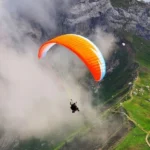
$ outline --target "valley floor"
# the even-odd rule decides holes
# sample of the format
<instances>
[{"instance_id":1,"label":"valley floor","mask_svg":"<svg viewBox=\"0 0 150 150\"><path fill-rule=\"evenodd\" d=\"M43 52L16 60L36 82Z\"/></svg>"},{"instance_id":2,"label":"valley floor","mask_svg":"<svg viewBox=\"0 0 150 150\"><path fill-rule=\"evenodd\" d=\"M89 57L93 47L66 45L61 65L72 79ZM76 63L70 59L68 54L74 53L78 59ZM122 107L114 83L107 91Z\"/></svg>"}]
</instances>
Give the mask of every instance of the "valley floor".
<instances>
[{"instance_id":1,"label":"valley floor","mask_svg":"<svg viewBox=\"0 0 150 150\"><path fill-rule=\"evenodd\" d=\"M150 149L150 135L149 137L150 131L150 42L135 36L133 36L133 40L132 43L133 47L136 52L136 60L139 64L140 66L138 70L139 74L137 79L135 81L133 88L131 92L131 98L123 103L122 106L127 112L129 116L128 119L131 120L132 118L132 122L136 125L135 126L123 139L114 149L117 150L142 150L146 150Z\"/></svg>"}]
</instances>

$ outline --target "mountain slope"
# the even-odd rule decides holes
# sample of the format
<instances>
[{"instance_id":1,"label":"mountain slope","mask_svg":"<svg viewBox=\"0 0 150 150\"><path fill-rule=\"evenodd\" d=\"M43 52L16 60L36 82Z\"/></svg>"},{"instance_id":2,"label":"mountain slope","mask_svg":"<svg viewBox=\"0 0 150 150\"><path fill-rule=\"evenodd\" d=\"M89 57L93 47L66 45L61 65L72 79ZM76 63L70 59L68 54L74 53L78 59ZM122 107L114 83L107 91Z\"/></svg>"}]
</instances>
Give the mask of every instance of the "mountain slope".
<instances>
[{"instance_id":1,"label":"mountain slope","mask_svg":"<svg viewBox=\"0 0 150 150\"><path fill-rule=\"evenodd\" d=\"M112 7L117 5L115 4L118 3L118 0L112 0L111 2L108 0L102 0L100 1L96 0L82 1L80 0L77 4L71 7L67 17L64 23L67 27L67 31L75 32L77 33L88 34L91 32L91 28L95 28L95 26L99 26L104 29L102 30L109 31L116 30L133 31L135 35L136 34L139 35L148 39L150 39L150 4L145 4L132 0L128 3L124 1L119 2L119 8L117 7ZM124 6L125 3L129 6L126 9L120 6Z\"/></svg>"},{"instance_id":2,"label":"mountain slope","mask_svg":"<svg viewBox=\"0 0 150 150\"><path fill-rule=\"evenodd\" d=\"M140 66L138 70L139 74L138 78L136 80L133 88L131 92L132 97L128 100L123 103L122 105L127 111L130 117L134 120L135 128L129 132L129 133L120 144L117 145L116 150L127 149L137 149L137 147L141 150L147 150L149 149L148 142L150 143L150 138L145 139L147 134L147 138L150 131L150 125L149 127L150 121L149 111L150 109L150 94L149 96L150 88L150 60L149 62L150 54L150 45L149 41L146 41L138 37L134 36L133 37L133 44L132 42L135 52L136 50L136 57L135 57Z\"/></svg>"}]
</instances>

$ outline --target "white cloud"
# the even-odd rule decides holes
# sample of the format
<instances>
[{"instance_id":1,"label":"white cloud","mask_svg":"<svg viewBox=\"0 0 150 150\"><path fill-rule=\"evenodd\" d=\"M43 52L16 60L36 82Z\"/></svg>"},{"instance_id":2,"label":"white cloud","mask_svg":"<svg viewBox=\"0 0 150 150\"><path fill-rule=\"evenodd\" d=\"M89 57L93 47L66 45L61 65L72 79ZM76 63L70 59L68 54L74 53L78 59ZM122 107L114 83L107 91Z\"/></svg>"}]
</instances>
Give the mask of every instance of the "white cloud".
<instances>
[{"instance_id":1,"label":"white cloud","mask_svg":"<svg viewBox=\"0 0 150 150\"><path fill-rule=\"evenodd\" d=\"M72 114L70 109L69 99L71 98L75 101L77 101L81 111L86 109L85 116L92 119L97 115L91 104L92 97L90 91L85 90L78 82L79 78L84 76L87 70L85 66L76 56L66 49L59 47L47 55L47 57L42 60L38 60L37 55L39 46L41 44L39 40L41 35L40 30L31 27L31 25L23 19L25 17L31 21L38 23L44 28L51 29L57 29L55 17L56 15L56 1L42 0L35 1L27 0L8 0L0 2L0 79L0 102L0 121L6 132L18 135L22 138L33 136L37 136L38 137L42 135L49 134L53 131L60 129L65 125L73 126L79 126L84 123L83 115L80 113ZM113 38L99 34L99 37L101 42L97 44L103 49L109 50L112 46ZM30 32L34 33L38 37L36 41L26 34ZM68 7L67 1L64 1L63 8ZM104 45L105 37L110 44ZM54 64L54 69L52 69L52 64ZM104 52L106 57L108 53Z\"/></svg>"}]
</instances>

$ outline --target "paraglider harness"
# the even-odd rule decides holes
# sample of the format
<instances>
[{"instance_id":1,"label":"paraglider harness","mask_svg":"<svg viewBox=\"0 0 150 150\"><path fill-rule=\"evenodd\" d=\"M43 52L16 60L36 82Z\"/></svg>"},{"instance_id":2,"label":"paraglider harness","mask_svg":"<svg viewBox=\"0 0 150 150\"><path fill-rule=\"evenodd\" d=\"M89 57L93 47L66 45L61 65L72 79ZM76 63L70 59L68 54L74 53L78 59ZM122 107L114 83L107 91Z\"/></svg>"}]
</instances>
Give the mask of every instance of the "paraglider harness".
<instances>
[{"instance_id":1,"label":"paraglider harness","mask_svg":"<svg viewBox=\"0 0 150 150\"><path fill-rule=\"evenodd\" d=\"M77 103L72 103L70 102L71 107L70 107L72 111L72 113L76 113L74 112L79 111L79 109L76 104L78 103L76 102ZM71 100L72 102L72 99Z\"/></svg>"}]
</instances>

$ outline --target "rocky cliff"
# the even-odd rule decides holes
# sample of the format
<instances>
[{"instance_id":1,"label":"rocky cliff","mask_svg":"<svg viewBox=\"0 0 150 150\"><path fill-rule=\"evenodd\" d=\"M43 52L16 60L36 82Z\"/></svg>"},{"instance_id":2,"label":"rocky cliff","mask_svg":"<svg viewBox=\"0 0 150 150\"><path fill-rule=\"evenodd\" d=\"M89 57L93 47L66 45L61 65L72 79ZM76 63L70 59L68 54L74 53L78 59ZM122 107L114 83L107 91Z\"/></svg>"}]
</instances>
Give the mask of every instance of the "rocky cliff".
<instances>
[{"instance_id":1,"label":"rocky cliff","mask_svg":"<svg viewBox=\"0 0 150 150\"><path fill-rule=\"evenodd\" d=\"M78 0L78 3L77 3L71 7L65 19L64 24L66 27L63 32L73 32L87 34L91 32L91 28L95 28L96 26L100 26L103 30L108 31L113 31L117 29L128 31L132 31L138 35L139 35L147 39L150 39L150 4L146 4L139 2L131 0L129 7L125 9L121 8L113 7L110 1L111 0Z\"/></svg>"}]
</instances>

